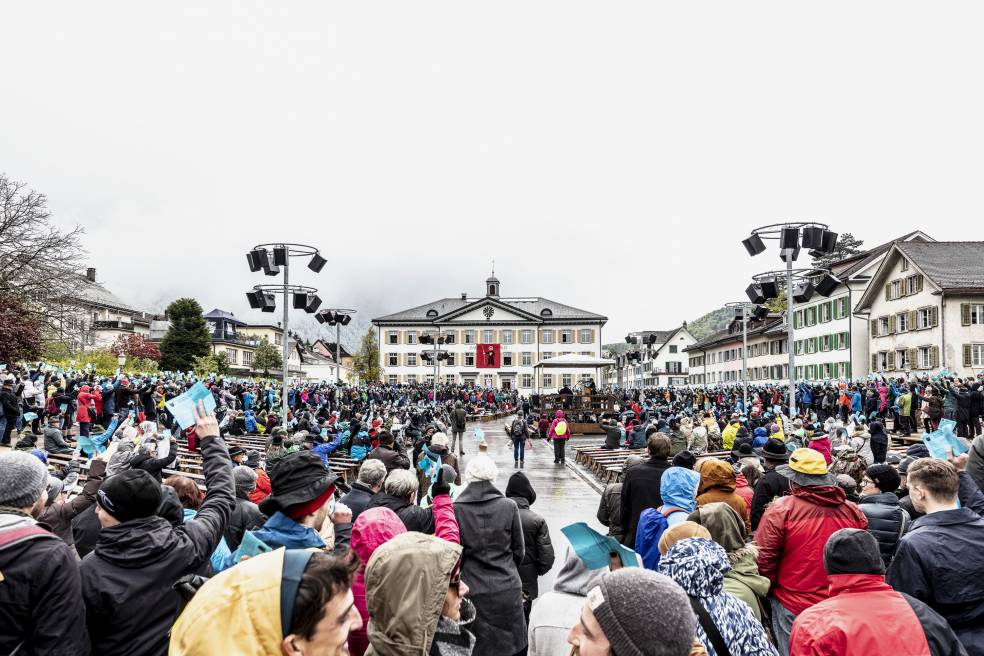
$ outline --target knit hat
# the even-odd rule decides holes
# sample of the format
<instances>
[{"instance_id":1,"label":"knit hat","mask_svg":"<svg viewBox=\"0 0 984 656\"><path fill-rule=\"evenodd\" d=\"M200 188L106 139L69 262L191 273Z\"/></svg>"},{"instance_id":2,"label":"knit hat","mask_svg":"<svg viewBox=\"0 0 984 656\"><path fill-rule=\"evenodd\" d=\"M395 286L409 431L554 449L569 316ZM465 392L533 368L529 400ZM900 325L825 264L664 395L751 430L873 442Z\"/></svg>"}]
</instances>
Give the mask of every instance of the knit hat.
<instances>
[{"instance_id":1,"label":"knit hat","mask_svg":"<svg viewBox=\"0 0 984 656\"><path fill-rule=\"evenodd\" d=\"M31 506L40 499L47 486L48 478L47 468L39 459L30 453L13 451L0 456L0 506L6 506L16 508L25 508Z\"/></svg>"},{"instance_id":2,"label":"knit hat","mask_svg":"<svg viewBox=\"0 0 984 656\"><path fill-rule=\"evenodd\" d=\"M876 464L868 467L865 473L870 480L883 492L894 492L899 488L901 481L900 475L892 466L885 464Z\"/></svg>"},{"instance_id":3,"label":"knit hat","mask_svg":"<svg viewBox=\"0 0 984 656\"><path fill-rule=\"evenodd\" d=\"M612 653L622 656L687 656L690 652L696 629L696 620L689 600L683 589L668 577L653 571L634 567L620 569L603 575L597 586L588 591L586 601L610 644ZM661 621L652 621L657 616Z\"/></svg>"},{"instance_id":4,"label":"knit hat","mask_svg":"<svg viewBox=\"0 0 984 656\"><path fill-rule=\"evenodd\" d=\"M693 470L696 464L696 456L689 451L682 451L675 456L674 456L671 462L672 466L681 467L688 469Z\"/></svg>"},{"instance_id":5,"label":"knit hat","mask_svg":"<svg viewBox=\"0 0 984 656\"><path fill-rule=\"evenodd\" d=\"M827 541L824 550L824 566L828 575L843 574L885 574L884 563L880 553L877 541L867 530L850 528L845 528L834 532Z\"/></svg>"},{"instance_id":6,"label":"knit hat","mask_svg":"<svg viewBox=\"0 0 984 656\"><path fill-rule=\"evenodd\" d=\"M493 481L497 478L498 470L493 460L485 454L481 453L471 458L465 470L465 478L468 483L480 481Z\"/></svg>"},{"instance_id":7,"label":"knit hat","mask_svg":"<svg viewBox=\"0 0 984 656\"><path fill-rule=\"evenodd\" d=\"M107 477L97 492L97 503L106 512L121 522L148 517L155 515L162 499L161 485L147 471L140 469L128 469L118 474Z\"/></svg>"},{"instance_id":8,"label":"knit hat","mask_svg":"<svg viewBox=\"0 0 984 656\"><path fill-rule=\"evenodd\" d=\"M658 543L658 548L662 556L675 544L681 540L696 537L701 537L711 539L711 535L707 528L693 521L683 521L665 530Z\"/></svg>"},{"instance_id":9,"label":"knit hat","mask_svg":"<svg viewBox=\"0 0 984 656\"><path fill-rule=\"evenodd\" d=\"M233 468L233 477L237 496L246 496L256 488L257 473L251 468L244 465L240 465Z\"/></svg>"},{"instance_id":10,"label":"knit hat","mask_svg":"<svg viewBox=\"0 0 984 656\"><path fill-rule=\"evenodd\" d=\"M431 446L446 447L448 446L448 438L446 434L442 432L435 432L431 438Z\"/></svg>"}]
</instances>

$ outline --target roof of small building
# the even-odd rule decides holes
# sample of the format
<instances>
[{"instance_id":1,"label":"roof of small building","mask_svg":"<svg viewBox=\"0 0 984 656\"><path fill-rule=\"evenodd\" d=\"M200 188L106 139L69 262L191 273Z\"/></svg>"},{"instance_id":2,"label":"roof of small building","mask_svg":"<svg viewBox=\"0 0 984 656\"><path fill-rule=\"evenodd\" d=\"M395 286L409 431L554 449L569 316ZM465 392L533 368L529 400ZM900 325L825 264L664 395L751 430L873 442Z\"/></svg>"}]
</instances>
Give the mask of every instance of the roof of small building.
<instances>
[{"instance_id":1,"label":"roof of small building","mask_svg":"<svg viewBox=\"0 0 984 656\"><path fill-rule=\"evenodd\" d=\"M233 322L238 325L244 326L248 324L236 318L233 313L215 308L202 316L207 319L224 319Z\"/></svg>"},{"instance_id":2,"label":"roof of small building","mask_svg":"<svg viewBox=\"0 0 984 656\"><path fill-rule=\"evenodd\" d=\"M975 290L984 289L984 241L956 241L952 242L906 242L897 244L898 249L920 269L935 285L944 290Z\"/></svg>"}]
</instances>

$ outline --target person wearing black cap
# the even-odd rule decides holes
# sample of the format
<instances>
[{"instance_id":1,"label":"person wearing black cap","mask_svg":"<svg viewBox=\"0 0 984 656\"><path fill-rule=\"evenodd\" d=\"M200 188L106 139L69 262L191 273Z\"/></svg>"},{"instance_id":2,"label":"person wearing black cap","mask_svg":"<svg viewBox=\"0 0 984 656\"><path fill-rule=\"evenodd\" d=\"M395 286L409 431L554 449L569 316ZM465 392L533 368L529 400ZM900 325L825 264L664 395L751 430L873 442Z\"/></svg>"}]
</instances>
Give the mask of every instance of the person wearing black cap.
<instances>
[{"instance_id":1,"label":"person wearing black cap","mask_svg":"<svg viewBox=\"0 0 984 656\"><path fill-rule=\"evenodd\" d=\"M206 489L204 501L195 518L176 528L156 514L163 497L161 486L147 471L130 469L108 477L96 494L96 512L101 528L95 549L82 560L80 571L92 651L101 655L162 656L167 653L169 632L178 614L182 599L172 587L176 580L187 574L196 573L206 566L221 537L235 502L232 471L226 445L221 438L216 420L200 406L196 411L195 433L200 438Z\"/></svg>"},{"instance_id":2,"label":"person wearing black cap","mask_svg":"<svg viewBox=\"0 0 984 656\"><path fill-rule=\"evenodd\" d=\"M900 484L901 478L894 468L886 464L876 464L868 467L862 482L862 496L859 503L859 507L868 519L868 530L877 540L886 568L894 555L899 540L908 530L911 520L907 512L900 507L898 497L895 493Z\"/></svg>"},{"instance_id":3,"label":"person wearing black cap","mask_svg":"<svg viewBox=\"0 0 984 656\"><path fill-rule=\"evenodd\" d=\"M781 475L776 471L776 467L785 463L789 457L789 453L783 441L777 438L770 438L762 448L753 450L760 457L765 473L755 487L750 516L752 529L756 529L768 505L777 497L788 495L790 490L789 479Z\"/></svg>"},{"instance_id":4,"label":"person wearing black cap","mask_svg":"<svg viewBox=\"0 0 984 656\"><path fill-rule=\"evenodd\" d=\"M794 621L790 641L790 656L811 656L815 654L826 654L876 656L895 656L901 654L928 654L932 656L959 656L968 654L945 619L924 603L906 594L895 591L885 582L883 562L876 539L865 530L845 528L831 534L824 547L823 560L829 583L830 597L804 610Z\"/></svg>"}]
</instances>

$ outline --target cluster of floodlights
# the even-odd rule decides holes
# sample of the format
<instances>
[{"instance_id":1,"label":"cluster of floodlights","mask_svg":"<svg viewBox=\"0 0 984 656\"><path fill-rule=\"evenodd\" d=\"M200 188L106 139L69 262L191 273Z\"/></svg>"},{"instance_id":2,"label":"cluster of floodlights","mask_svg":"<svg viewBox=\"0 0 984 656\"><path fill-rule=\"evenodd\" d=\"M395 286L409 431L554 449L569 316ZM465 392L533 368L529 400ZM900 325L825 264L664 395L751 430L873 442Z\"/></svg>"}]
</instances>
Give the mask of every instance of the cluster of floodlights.
<instances>
[{"instance_id":1,"label":"cluster of floodlights","mask_svg":"<svg viewBox=\"0 0 984 656\"><path fill-rule=\"evenodd\" d=\"M349 324L351 320L351 315L331 310L326 310L318 313L315 318L319 323L334 326L338 325L345 326ZM295 308L296 304L296 294L295 297ZM318 300L318 304L320 305L320 300Z\"/></svg>"},{"instance_id":2,"label":"cluster of floodlights","mask_svg":"<svg viewBox=\"0 0 984 656\"><path fill-rule=\"evenodd\" d=\"M798 258L801 249L807 249L811 257L816 258L833 252L836 247L838 234L820 226L808 225L802 227L790 227L786 226L775 229L768 228L754 233L742 242L750 256L761 254L766 249L761 234L768 234L770 238L778 239L781 259L789 265ZM840 284L840 280L829 272L819 275L820 269L805 269L797 271L799 280L793 288L793 300L797 303L807 302L816 294L826 297L830 296ZM756 276L755 281L746 288L746 294L751 303L758 305L780 296L780 283L776 275Z\"/></svg>"},{"instance_id":3,"label":"cluster of floodlights","mask_svg":"<svg viewBox=\"0 0 984 656\"><path fill-rule=\"evenodd\" d=\"M275 276L280 274L280 267L287 265L288 248L285 246L272 248L272 259L270 251L263 248L256 248L246 254L250 272L257 272L262 269L267 276ZM308 264L308 268L318 274L328 261L315 251Z\"/></svg>"},{"instance_id":4,"label":"cluster of floodlights","mask_svg":"<svg viewBox=\"0 0 984 656\"><path fill-rule=\"evenodd\" d=\"M440 345L453 342L452 338L442 335L438 337L428 334L421 334L418 340L420 344L429 345ZM421 358L426 362L432 364L436 361L442 361L446 360L450 357L450 353L446 351L441 351L429 350L421 353Z\"/></svg>"}]
</instances>

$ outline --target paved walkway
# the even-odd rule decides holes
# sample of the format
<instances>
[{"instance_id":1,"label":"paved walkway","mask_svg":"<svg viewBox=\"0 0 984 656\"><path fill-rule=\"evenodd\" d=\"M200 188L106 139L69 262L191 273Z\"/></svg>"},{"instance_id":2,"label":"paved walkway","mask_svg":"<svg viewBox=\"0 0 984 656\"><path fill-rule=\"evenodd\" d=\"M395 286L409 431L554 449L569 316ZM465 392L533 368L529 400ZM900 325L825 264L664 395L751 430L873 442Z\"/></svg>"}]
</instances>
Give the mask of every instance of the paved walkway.
<instances>
[{"instance_id":1,"label":"paved walkway","mask_svg":"<svg viewBox=\"0 0 984 656\"><path fill-rule=\"evenodd\" d=\"M554 567L548 574L540 578L539 585L541 593L552 589L554 579L562 564L568 543L560 529L571 522L583 521L603 533L608 530L598 522L596 516L600 495L573 470L574 454L569 441L567 452L568 466L553 463L553 446L539 439L534 439L532 448L527 446L524 472L529 479L538 496L531 509L544 517L548 525L556 555ZM510 476L515 472L512 444L504 429L504 420L480 424L470 424L465 443L465 463L478 452L477 444L471 436L471 428L476 425L482 428L489 446L488 454L496 463L500 471L495 485L504 493ZM600 441L596 435L592 441ZM573 442L584 441L576 438Z\"/></svg>"}]
</instances>

